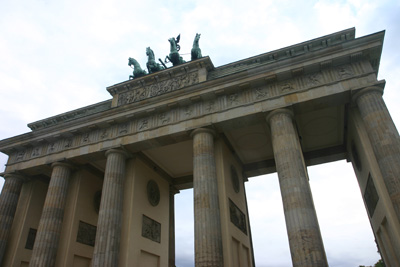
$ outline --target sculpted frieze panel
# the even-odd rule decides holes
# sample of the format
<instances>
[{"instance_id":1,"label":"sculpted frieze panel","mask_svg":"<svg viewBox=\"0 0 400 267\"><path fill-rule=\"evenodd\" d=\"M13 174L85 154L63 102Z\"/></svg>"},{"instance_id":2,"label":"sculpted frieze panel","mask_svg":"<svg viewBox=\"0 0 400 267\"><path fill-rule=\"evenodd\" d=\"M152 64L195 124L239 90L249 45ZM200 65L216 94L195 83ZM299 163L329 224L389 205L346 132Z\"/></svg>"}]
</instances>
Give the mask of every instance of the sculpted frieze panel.
<instances>
[{"instance_id":1,"label":"sculpted frieze panel","mask_svg":"<svg viewBox=\"0 0 400 267\"><path fill-rule=\"evenodd\" d=\"M308 87L312 87L317 86L323 83L323 78L321 74L322 73L316 73L308 75L304 78L306 79L306 83Z\"/></svg>"},{"instance_id":2,"label":"sculpted frieze panel","mask_svg":"<svg viewBox=\"0 0 400 267\"><path fill-rule=\"evenodd\" d=\"M199 97L191 99L186 105L172 107L167 107L161 112L156 109L140 116L135 115L134 119L116 124L105 126L100 129L96 129L69 137L63 136L59 136L48 143L33 147L32 149L21 148L15 151L13 155L10 159L10 163L24 161L29 159L72 149L76 147L89 145L101 141L108 140L125 135L133 134L182 121L195 118L222 111L226 109L276 97L341 79L342 79L366 72L362 68L362 63L357 63L323 70L317 73L296 77L282 81L277 80L269 81L266 85L262 85L254 88L250 87L235 92L227 91L206 99ZM127 92L121 93L120 104L125 104L134 102L143 96L149 97L157 95L181 88L198 82L197 72L193 72L185 75L180 76L168 81L162 82L152 85L153 89L144 86Z\"/></svg>"},{"instance_id":3,"label":"sculpted frieze panel","mask_svg":"<svg viewBox=\"0 0 400 267\"><path fill-rule=\"evenodd\" d=\"M112 131L108 128L106 128L101 130L100 131L100 140L102 140L107 139L110 135L110 131Z\"/></svg>"},{"instance_id":4,"label":"sculpted frieze panel","mask_svg":"<svg viewBox=\"0 0 400 267\"><path fill-rule=\"evenodd\" d=\"M295 87L291 81L286 81L282 83L281 83L280 87L282 92L283 93L295 90L296 87Z\"/></svg>"},{"instance_id":5,"label":"sculpted frieze panel","mask_svg":"<svg viewBox=\"0 0 400 267\"><path fill-rule=\"evenodd\" d=\"M30 228L28 234L25 246L25 249L32 250L33 250L33 248L37 232L37 229Z\"/></svg>"},{"instance_id":6,"label":"sculpted frieze panel","mask_svg":"<svg viewBox=\"0 0 400 267\"><path fill-rule=\"evenodd\" d=\"M22 161L24 159L26 152L26 150L20 150L22 151L18 151L16 154L15 161Z\"/></svg>"},{"instance_id":7,"label":"sculpted frieze panel","mask_svg":"<svg viewBox=\"0 0 400 267\"><path fill-rule=\"evenodd\" d=\"M97 230L97 226L92 225L88 223L82 222L84 221L79 221L79 225L77 235L76 241L83 244L94 247L95 243L95 239Z\"/></svg>"},{"instance_id":8,"label":"sculpted frieze panel","mask_svg":"<svg viewBox=\"0 0 400 267\"><path fill-rule=\"evenodd\" d=\"M180 89L184 87L196 84L199 82L198 74L197 72L189 73L175 77L165 81L158 82L149 86L144 86L139 88L133 89L127 89L130 91L119 94L118 99L118 106L119 106L136 102L149 98L150 98Z\"/></svg>"},{"instance_id":9,"label":"sculpted frieze panel","mask_svg":"<svg viewBox=\"0 0 400 267\"><path fill-rule=\"evenodd\" d=\"M229 199L229 203L230 217L231 222L240 230L246 235L247 235L247 228L246 217L245 215L237 206L231 199Z\"/></svg>"},{"instance_id":10,"label":"sculpted frieze panel","mask_svg":"<svg viewBox=\"0 0 400 267\"><path fill-rule=\"evenodd\" d=\"M169 123L170 123L171 119L171 115L170 112L165 112L160 114L159 113L158 119L159 117L159 125L165 125Z\"/></svg>"},{"instance_id":11,"label":"sculpted frieze panel","mask_svg":"<svg viewBox=\"0 0 400 267\"><path fill-rule=\"evenodd\" d=\"M148 129L149 127L149 117L145 117L147 118L143 118L139 119L137 126L137 130L139 131L143 131Z\"/></svg>"},{"instance_id":12,"label":"sculpted frieze panel","mask_svg":"<svg viewBox=\"0 0 400 267\"><path fill-rule=\"evenodd\" d=\"M32 150L31 157L32 158L40 156L42 148L39 146L38 147L34 147Z\"/></svg>"},{"instance_id":13,"label":"sculpted frieze panel","mask_svg":"<svg viewBox=\"0 0 400 267\"><path fill-rule=\"evenodd\" d=\"M55 152L57 149L57 142L52 142L48 144L47 151L48 154Z\"/></svg>"},{"instance_id":14,"label":"sculpted frieze panel","mask_svg":"<svg viewBox=\"0 0 400 267\"><path fill-rule=\"evenodd\" d=\"M142 236L151 240L155 242L160 243L161 241L161 224L158 222L144 215L143 214L142 223Z\"/></svg>"},{"instance_id":15,"label":"sculpted frieze panel","mask_svg":"<svg viewBox=\"0 0 400 267\"><path fill-rule=\"evenodd\" d=\"M129 123L127 122L125 123L119 124L118 129L118 135L124 135L129 133Z\"/></svg>"},{"instance_id":16,"label":"sculpted frieze panel","mask_svg":"<svg viewBox=\"0 0 400 267\"><path fill-rule=\"evenodd\" d=\"M240 104L241 100L239 93L233 93L228 96L228 100L229 106L236 106Z\"/></svg>"},{"instance_id":17,"label":"sculpted frieze panel","mask_svg":"<svg viewBox=\"0 0 400 267\"><path fill-rule=\"evenodd\" d=\"M345 79L350 77L354 75L354 73L351 67L351 65L342 65L337 68L337 75L339 79Z\"/></svg>"},{"instance_id":18,"label":"sculpted frieze panel","mask_svg":"<svg viewBox=\"0 0 400 267\"><path fill-rule=\"evenodd\" d=\"M191 117L194 112L194 110L193 106L187 106L183 108L183 112L185 116L182 116L187 118Z\"/></svg>"},{"instance_id":19,"label":"sculpted frieze panel","mask_svg":"<svg viewBox=\"0 0 400 267\"><path fill-rule=\"evenodd\" d=\"M215 111L216 109L216 101L214 100L209 100L211 101L207 101L203 103L204 109L206 113L210 113Z\"/></svg>"},{"instance_id":20,"label":"sculpted frieze panel","mask_svg":"<svg viewBox=\"0 0 400 267\"><path fill-rule=\"evenodd\" d=\"M267 88L259 87L260 88L256 88L253 90L255 97L255 99L259 99L268 97L268 92Z\"/></svg>"},{"instance_id":21,"label":"sculpted frieze panel","mask_svg":"<svg viewBox=\"0 0 400 267\"><path fill-rule=\"evenodd\" d=\"M91 142L90 141L90 134L88 131L86 134L85 132L82 136L82 140L81 138L82 141L81 141L83 144Z\"/></svg>"},{"instance_id":22,"label":"sculpted frieze panel","mask_svg":"<svg viewBox=\"0 0 400 267\"><path fill-rule=\"evenodd\" d=\"M64 148L71 148L73 144L73 139L71 138L66 138L64 141Z\"/></svg>"}]
</instances>

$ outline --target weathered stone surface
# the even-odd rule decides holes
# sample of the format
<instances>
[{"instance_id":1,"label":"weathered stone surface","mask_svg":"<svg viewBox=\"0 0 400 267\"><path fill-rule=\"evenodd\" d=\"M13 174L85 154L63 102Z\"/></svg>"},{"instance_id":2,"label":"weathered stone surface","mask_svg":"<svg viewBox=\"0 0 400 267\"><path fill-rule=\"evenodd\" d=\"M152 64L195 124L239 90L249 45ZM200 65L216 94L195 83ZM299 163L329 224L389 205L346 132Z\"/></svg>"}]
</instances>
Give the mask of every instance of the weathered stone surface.
<instances>
[{"instance_id":1,"label":"weathered stone surface","mask_svg":"<svg viewBox=\"0 0 400 267\"><path fill-rule=\"evenodd\" d=\"M383 89L379 87L369 87L357 93L354 97L360 111L363 120L376 157L387 189L389 194L398 219L400 221L400 137L382 97Z\"/></svg>"},{"instance_id":2,"label":"weathered stone surface","mask_svg":"<svg viewBox=\"0 0 400 267\"><path fill-rule=\"evenodd\" d=\"M195 239L195 263L196 267L219 267L223 266L223 259L222 240L220 216L220 210L219 206L217 177L214 152L214 132L209 129L200 128L192 132L193 142L193 183L194 205Z\"/></svg>"},{"instance_id":3,"label":"weathered stone surface","mask_svg":"<svg viewBox=\"0 0 400 267\"><path fill-rule=\"evenodd\" d=\"M72 168L69 164L57 162L52 164L52 174L42 213L31 258L30 265L31 267L35 266L48 267L55 266L55 263L60 236L67 196L68 187Z\"/></svg>"},{"instance_id":4,"label":"weathered stone surface","mask_svg":"<svg viewBox=\"0 0 400 267\"><path fill-rule=\"evenodd\" d=\"M5 174L5 180L2 191L0 197L0 265L2 262L3 258L9 235L10 231L14 218L15 211L17 206L19 197L24 179L24 177L20 175L16 174Z\"/></svg>"},{"instance_id":5,"label":"weathered stone surface","mask_svg":"<svg viewBox=\"0 0 400 267\"><path fill-rule=\"evenodd\" d=\"M98 221L95 246L92 263L92 266L118 266L118 260L120 244L123 197L123 189L125 177L125 173L126 159L128 155L124 150L111 149L106 152L107 161L104 178L100 208Z\"/></svg>"},{"instance_id":6,"label":"weathered stone surface","mask_svg":"<svg viewBox=\"0 0 400 267\"><path fill-rule=\"evenodd\" d=\"M278 175L284 209L286 223L293 266L297 267L316 266L328 266L322 239L316 214L312 198L311 189L308 180L308 175L304 163L302 152L296 131L292 121L293 117L293 113L287 109L277 109L268 115L267 120L271 127L271 132L273 148Z\"/></svg>"}]
</instances>

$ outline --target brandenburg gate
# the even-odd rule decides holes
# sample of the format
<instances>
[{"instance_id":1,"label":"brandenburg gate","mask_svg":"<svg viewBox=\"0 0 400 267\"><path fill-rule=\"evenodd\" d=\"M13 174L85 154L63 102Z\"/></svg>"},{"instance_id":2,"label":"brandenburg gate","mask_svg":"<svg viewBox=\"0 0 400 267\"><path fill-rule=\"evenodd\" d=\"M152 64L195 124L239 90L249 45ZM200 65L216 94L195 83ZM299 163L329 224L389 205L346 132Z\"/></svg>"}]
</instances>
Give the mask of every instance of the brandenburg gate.
<instances>
[{"instance_id":1,"label":"brandenburg gate","mask_svg":"<svg viewBox=\"0 0 400 267\"><path fill-rule=\"evenodd\" d=\"M135 69L131 79L108 87L111 99L29 124L30 132L0 141L0 151L10 156L3 175L5 182L0 198L0 259L2 266L175 266L174 194L192 187L194 198L195 266L242 267L254 266L250 226L244 184L249 177L277 172L279 181L293 266L328 266L326 255L310 188L307 166L345 159L352 163L379 250L387 266L400 266L400 137L382 97L386 81L377 79L384 37L384 31L357 38L353 28L215 68L210 58L202 55L198 43L200 35L196 35L192 51L192 60L185 63L179 55L179 38L170 38L171 52L168 57L173 66L155 63L153 52L148 48L148 75L132 57L129 62Z\"/></svg>"}]
</instances>

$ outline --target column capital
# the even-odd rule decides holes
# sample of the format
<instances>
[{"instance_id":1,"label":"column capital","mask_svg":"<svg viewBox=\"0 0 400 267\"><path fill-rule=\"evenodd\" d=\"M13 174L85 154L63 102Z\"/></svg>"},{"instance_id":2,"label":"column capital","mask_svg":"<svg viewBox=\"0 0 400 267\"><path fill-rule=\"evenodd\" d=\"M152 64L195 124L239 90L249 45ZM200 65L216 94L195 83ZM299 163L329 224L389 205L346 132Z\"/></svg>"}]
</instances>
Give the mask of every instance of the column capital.
<instances>
[{"instance_id":1,"label":"column capital","mask_svg":"<svg viewBox=\"0 0 400 267\"><path fill-rule=\"evenodd\" d=\"M74 169L74 166L71 164L64 162L55 162L51 164L52 169L53 168L57 166L62 166L67 168L71 170Z\"/></svg>"},{"instance_id":2,"label":"column capital","mask_svg":"<svg viewBox=\"0 0 400 267\"><path fill-rule=\"evenodd\" d=\"M17 180L22 180L22 182L26 182L30 180L30 178L24 175L17 173L5 173L3 177L4 177L5 180L12 178L19 179Z\"/></svg>"},{"instance_id":3,"label":"column capital","mask_svg":"<svg viewBox=\"0 0 400 267\"><path fill-rule=\"evenodd\" d=\"M126 158L127 158L131 155L129 153L124 150L120 149L113 148L111 149L110 149L105 152L105 156L107 157L111 154L116 153L118 153L122 155Z\"/></svg>"},{"instance_id":4,"label":"column capital","mask_svg":"<svg viewBox=\"0 0 400 267\"><path fill-rule=\"evenodd\" d=\"M171 185L170 184L169 189L171 195L179 194L180 192L175 186Z\"/></svg>"},{"instance_id":5,"label":"column capital","mask_svg":"<svg viewBox=\"0 0 400 267\"><path fill-rule=\"evenodd\" d=\"M191 134L189 135L193 138L196 134L201 133L206 133L211 134L215 139L216 135L216 132L214 130L207 128L198 128L194 130L193 130Z\"/></svg>"},{"instance_id":6,"label":"column capital","mask_svg":"<svg viewBox=\"0 0 400 267\"><path fill-rule=\"evenodd\" d=\"M371 86L360 90L352 96L352 101L355 103L357 103L357 99L362 95L373 92L380 94L382 97L384 89L381 87L375 86Z\"/></svg>"},{"instance_id":7,"label":"column capital","mask_svg":"<svg viewBox=\"0 0 400 267\"><path fill-rule=\"evenodd\" d=\"M274 110L267 115L266 118L268 124L270 123L270 119L274 116L281 113L285 113L289 115L292 120L294 117L294 112L289 109L285 108L282 108Z\"/></svg>"}]
</instances>

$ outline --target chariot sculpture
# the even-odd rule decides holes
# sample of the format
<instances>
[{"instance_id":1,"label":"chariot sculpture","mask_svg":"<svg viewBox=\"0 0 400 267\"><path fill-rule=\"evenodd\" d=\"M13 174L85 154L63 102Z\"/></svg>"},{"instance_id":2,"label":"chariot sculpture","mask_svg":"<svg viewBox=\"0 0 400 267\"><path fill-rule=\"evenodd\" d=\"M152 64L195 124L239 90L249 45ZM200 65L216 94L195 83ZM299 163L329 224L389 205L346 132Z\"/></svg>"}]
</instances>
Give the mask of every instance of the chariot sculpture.
<instances>
[{"instance_id":1,"label":"chariot sculpture","mask_svg":"<svg viewBox=\"0 0 400 267\"><path fill-rule=\"evenodd\" d=\"M153 50L149 47L146 48L146 54L148 58L146 65L149 74L168 68L164 63L172 63L173 67L186 62L179 53L180 49L179 40L180 42L180 34L175 38L173 37L168 40L170 44L170 53L165 58L164 62L159 58L160 64L156 62L155 57ZM133 58L129 57L128 65L133 68L133 74L129 76L129 79L133 79L141 77L147 74L145 70L143 70L138 62ZM198 33L197 32L193 42L193 46L191 50L191 60L195 60L201 58L202 56L201 50L199 46L199 41L201 34Z\"/></svg>"}]
</instances>

